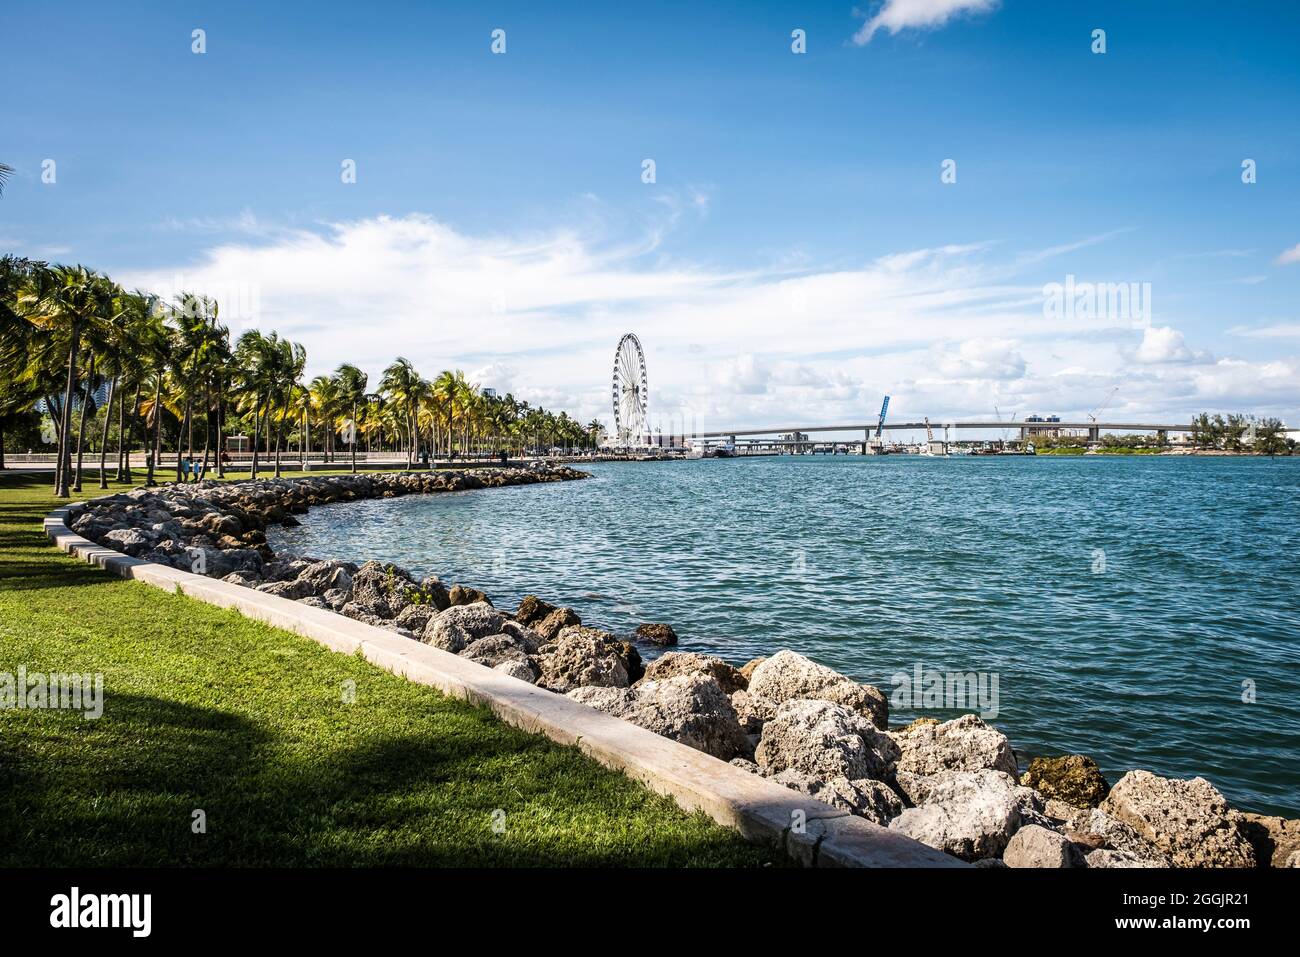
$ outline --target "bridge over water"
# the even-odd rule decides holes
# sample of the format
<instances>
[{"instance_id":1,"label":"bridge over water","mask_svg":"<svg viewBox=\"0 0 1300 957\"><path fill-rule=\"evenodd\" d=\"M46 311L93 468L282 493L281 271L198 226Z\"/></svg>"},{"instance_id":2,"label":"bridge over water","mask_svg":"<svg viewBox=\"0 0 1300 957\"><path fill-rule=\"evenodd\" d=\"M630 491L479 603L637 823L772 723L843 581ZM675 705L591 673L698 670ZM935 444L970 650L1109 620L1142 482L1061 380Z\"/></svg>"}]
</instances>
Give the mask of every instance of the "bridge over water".
<instances>
[{"instance_id":1,"label":"bridge over water","mask_svg":"<svg viewBox=\"0 0 1300 957\"><path fill-rule=\"evenodd\" d=\"M1063 430L1086 430L1089 440L1098 441L1103 431L1120 432L1155 432L1162 440L1171 432L1193 432L1192 424L1173 424L1148 421L1128 422L1085 421L1081 422L1057 421L1021 421L1017 422L970 420L931 421L927 426L932 429L961 430L1018 430L1022 439L1036 433ZM860 424L828 425L749 429L727 429L685 434L684 439L728 439L733 441L739 437L759 437L836 432L842 433L861 432L866 442L877 427L876 423ZM886 431L926 431L927 422L888 422L882 427Z\"/></svg>"}]
</instances>

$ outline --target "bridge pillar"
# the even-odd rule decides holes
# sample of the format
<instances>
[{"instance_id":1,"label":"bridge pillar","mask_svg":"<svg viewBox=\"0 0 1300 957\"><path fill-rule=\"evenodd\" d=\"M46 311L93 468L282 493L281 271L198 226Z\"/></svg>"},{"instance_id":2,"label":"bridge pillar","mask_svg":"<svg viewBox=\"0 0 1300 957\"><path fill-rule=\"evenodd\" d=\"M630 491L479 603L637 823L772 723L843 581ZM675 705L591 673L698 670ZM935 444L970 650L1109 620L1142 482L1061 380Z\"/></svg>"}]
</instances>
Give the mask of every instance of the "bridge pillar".
<instances>
[{"instance_id":1,"label":"bridge pillar","mask_svg":"<svg viewBox=\"0 0 1300 957\"><path fill-rule=\"evenodd\" d=\"M1156 434L1158 446L1159 445L1163 446L1168 444L1168 435L1167 430L1157 430Z\"/></svg>"},{"instance_id":2,"label":"bridge pillar","mask_svg":"<svg viewBox=\"0 0 1300 957\"><path fill-rule=\"evenodd\" d=\"M1098 426L1091 426L1088 431L1088 437L1090 442L1098 442L1100 439L1100 431Z\"/></svg>"}]
</instances>

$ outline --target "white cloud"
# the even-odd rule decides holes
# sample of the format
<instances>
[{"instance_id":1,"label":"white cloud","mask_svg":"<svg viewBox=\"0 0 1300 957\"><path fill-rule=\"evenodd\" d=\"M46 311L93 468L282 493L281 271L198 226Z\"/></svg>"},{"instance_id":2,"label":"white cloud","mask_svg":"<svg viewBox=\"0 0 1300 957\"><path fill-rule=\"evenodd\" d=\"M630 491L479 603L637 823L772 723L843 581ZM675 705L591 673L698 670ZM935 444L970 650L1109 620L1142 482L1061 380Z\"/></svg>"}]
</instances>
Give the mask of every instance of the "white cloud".
<instances>
[{"instance_id":1,"label":"white cloud","mask_svg":"<svg viewBox=\"0 0 1300 957\"><path fill-rule=\"evenodd\" d=\"M1268 339L1300 339L1300 323L1281 323L1272 325L1257 327L1235 327L1227 331L1231 334L1247 338Z\"/></svg>"},{"instance_id":2,"label":"white cloud","mask_svg":"<svg viewBox=\"0 0 1300 957\"><path fill-rule=\"evenodd\" d=\"M1276 260L1276 264L1281 265L1300 263L1300 242L1297 245L1281 253Z\"/></svg>"},{"instance_id":3,"label":"white cloud","mask_svg":"<svg viewBox=\"0 0 1300 957\"><path fill-rule=\"evenodd\" d=\"M969 414L1051 412L1083 414L1116 384L1132 414L1188 416L1206 404L1206 396L1240 396L1232 406L1284 416L1300 407L1295 392L1268 391L1270 409L1253 409L1246 400L1273 379L1272 365L1259 364L1258 381L1189 347L1180 331L1167 326L1137 334L1131 329L1098 330L1044 317L1039 285L1014 282L1021 258L1012 250L995 259L990 243L966 243L893 253L860 265L819 271L787 260L766 269L724 270L676 260L663 251L663 222L648 223L640 234L611 236L603 224L516 235L471 235L426 215L333 223L315 230L273 230L214 246L195 263L148 272L113 270L128 288L255 291L256 314L244 317L224 298L222 315L236 333L256 324L305 343L311 376L352 360L374 376L397 355L408 356L427 377L444 368L462 368L476 381L587 419L609 414L609 377L614 346L623 332L637 331L647 352L651 414L687 417L724 427L872 421L886 391L897 415L935 420Z\"/></svg>"},{"instance_id":4,"label":"white cloud","mask_svg":"<svg viewBox=\"0 0 1300 957\"><path fill-rule=\"evenodd\" d=\"M905 29L938 28L956 16L965 13L982 13L993 9L997 4L997 0L884 0L882 6L866 21L853 38L855 45L866 45L879 29L886 29L893 35Z\"/></svg>"},{"instance_id":5,"label":"white cloud","mask_svg":"<svg viewBox=\"0 0 1300 957\"><path fill-rule=\"evenodd\" d=\"M1153 364L1158 363L1183 362L1194 357L1186 345L1184 335L1179 331L1171 327L1148 327L1143 330L1143 338L1135 353L1137 362Z\"/></svg>"},{"instance_id":6,"label":"white cloud","mask_svg":"<svg viewBox=\"0 0 1300 957\"><path fill-rule=\"evenodd\" d=\"M1022 378L1027 370L1027 363L1016 347L1016 341L1001 339L968 339L954 348L941 349L936 357L936 368L949 378L958 379L1009 380Z\"/></svg>"}]
</instances>

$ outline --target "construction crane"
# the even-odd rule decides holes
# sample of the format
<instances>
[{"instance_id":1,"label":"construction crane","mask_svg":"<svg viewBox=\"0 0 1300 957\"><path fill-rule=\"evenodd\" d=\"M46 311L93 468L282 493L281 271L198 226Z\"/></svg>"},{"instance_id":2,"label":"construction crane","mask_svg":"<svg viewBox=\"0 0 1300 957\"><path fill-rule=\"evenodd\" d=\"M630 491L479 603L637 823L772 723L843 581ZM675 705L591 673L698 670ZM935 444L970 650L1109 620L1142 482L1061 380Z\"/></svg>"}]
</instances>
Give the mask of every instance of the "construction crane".
<instances>
[{"instance_id":1,"label":"construction crane","mask_svg":"<svg viewBox=\"0 0 1300 957\"><path fill-rule=\"evenodd\" d=\"M947 433L947 428L945 425L945 440L942 444L936 443L931 425L927 416L924 420L926 431L927 443L922 454L931 455L947 455L948 453L946 437ZM935 451L936 445L940 447L940 451Z\"/></svg>"},{"instance_id":2,"label":"construction crane","mask_svg":"<svg viewBox=\"0 0 1300 957\"><path fill-rule=\"evenodd\" d=\"M885 422L890 396L885 395L880 411L876 428L873 435L869 428L865 435L866 442L863 448L864 454L872 454L876 455L885 454L886 450L882 439L883 427Z\"/></svg>"},{"instance_id":3,"label":"construction crane","mask_svg":"<svg viewBox=\"0 0 1300 957\"><path fill-rule=\"evenodd\" d=\"M1000 410L995 403L995 416L998 422L1002 422ZM1005 443L1009 437L1009 430L1003 428L1002 433L1002 439ZM1008 423L1014 423L1016 413L1014 411L1009 418Z\"/></svg>"},{"instance_id":4,"label":"construction crane","mask_svg":"<svg viewBox=\"0 0 1300 957\"><path fill-rule=\"evenodd\" d=\"M1099 406L1087 414L1088 418L1095 423L1099 415L1110 402L1119 389L1117 385L1111 389Z\"/></svg>"}]
</instances>

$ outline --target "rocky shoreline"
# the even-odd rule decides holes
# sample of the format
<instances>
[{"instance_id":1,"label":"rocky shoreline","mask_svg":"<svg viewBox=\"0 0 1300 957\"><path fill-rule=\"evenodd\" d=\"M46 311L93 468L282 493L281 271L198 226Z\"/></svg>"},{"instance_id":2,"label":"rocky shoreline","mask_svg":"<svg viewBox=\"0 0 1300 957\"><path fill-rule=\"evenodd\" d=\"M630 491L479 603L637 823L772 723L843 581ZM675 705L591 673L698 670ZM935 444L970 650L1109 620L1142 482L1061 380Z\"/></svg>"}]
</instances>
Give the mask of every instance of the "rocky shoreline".
<instances>
[{"instance_id":1,"label":"rocky shoreline","mask_svg":"<svg viewBox=\"0 0 1300 957\"><path fill-rule=\"evenodd\" d=\"M576 612L527 595L513 612L495 608L482 590L430 576L418 579L395 565L276 556L267 544L266 527L292 524L314 504L583 479L588 474L563 466L352 475L172 485L114 495L88 502L69 515L70 530L96 543L145 560L210 576L342 614L447 651L614 715L983 867L1300 867L1300 821L1239 812L1205 779L1176 780L1135 769L1111 785L1085 755L1033 759L1023 773L1007 737L972 713L943 723L924 717L904 727L890 727L886 695L788 650L738 666L713 656L672 650L645 663L638 647L660 650L678 643L671 625L648 622L626 637L584 625Z\"/></svg>"}]
</instances>

